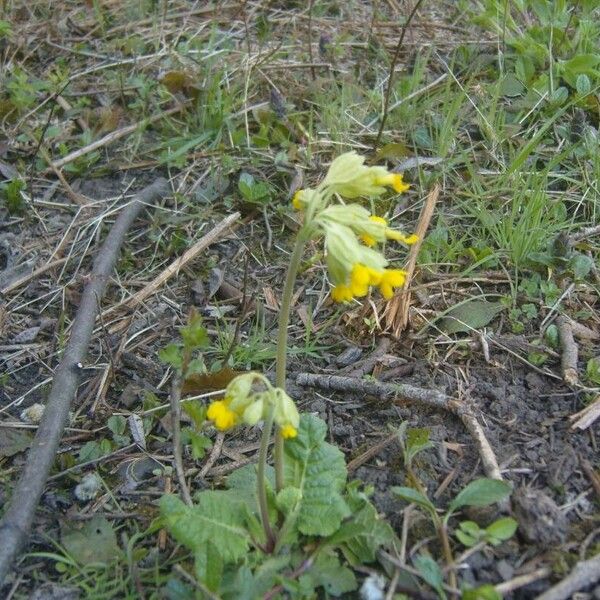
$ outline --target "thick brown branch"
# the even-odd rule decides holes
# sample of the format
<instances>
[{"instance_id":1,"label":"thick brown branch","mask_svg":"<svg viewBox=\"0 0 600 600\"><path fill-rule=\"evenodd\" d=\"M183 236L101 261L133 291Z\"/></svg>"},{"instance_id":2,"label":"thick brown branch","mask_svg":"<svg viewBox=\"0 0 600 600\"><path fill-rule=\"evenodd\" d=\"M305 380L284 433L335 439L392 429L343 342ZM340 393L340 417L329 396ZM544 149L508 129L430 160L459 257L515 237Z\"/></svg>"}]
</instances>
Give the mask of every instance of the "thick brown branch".
<instances>
[{"instance_id":1,"label":"thick brown branch","mask_svg":"<svg viewBox=\"0 0 600 600\"><path fill-rule=\"evenodd\" d=\"M68 415L70 407L80 381L81 367L87 352L99 306L126 234L145 204L151 204L168 192L167 181L161 178L140 192L121 214L112 227L94 262L92 272L85 287L72 329L70 338L61 361L55 373L52 387L43 417L32 445L21 477L15 488L10 505L6 511L0 525L0 586L3 581L14 559L26 540L31 527L34 515L56 453Z\"/></svg>"}]
</instances>

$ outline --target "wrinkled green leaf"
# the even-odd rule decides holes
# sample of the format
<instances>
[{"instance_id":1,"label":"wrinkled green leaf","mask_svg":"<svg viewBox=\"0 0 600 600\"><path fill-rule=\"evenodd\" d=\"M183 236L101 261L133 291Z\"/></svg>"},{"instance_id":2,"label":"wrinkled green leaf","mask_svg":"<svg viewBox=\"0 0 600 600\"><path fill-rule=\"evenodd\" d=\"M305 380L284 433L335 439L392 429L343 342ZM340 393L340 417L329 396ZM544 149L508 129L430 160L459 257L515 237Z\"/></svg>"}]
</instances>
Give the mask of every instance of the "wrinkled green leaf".
<instances>
[{"instance_id":1,"label":"wrinkled green leaf","mask_svg":"<svg viewBox=\"0 0 600 600\"><path fill-rule=\"evenodd\" d=\"M581 280L585 278L590 272L594 265L593 259L586 255L577 253L569 261L569 267L573 274L576 279Z\"/></svg>"},{"instance_id":2,"label":"wrinkled green leaf","mask_svg":"<svg viewBox=\"0 0 600 600\"><path fill-rule=\"evenodd\" d=\"M309 577L313 580L313 587L323 587L326 593L332 596L338 597L357 589L357 581L352 571L341 564L338 558L334 553L323 551L318 554L314 564L308 573Z\"/></svg>"},{"instance_id":3,"label":"wrinkled green leaf","mask_svg":"<svg viewBox=\"0 0 600 600\"><path fill-rule=\"evenodd\" d=\"M369 563L375 561L378 548L382 546L391 545L396 538L390 525L378 514L376 509L365 493L360 491L358 482L353 482L348 486L347 501L352 517L343 522L339 530L327 540L327 544L333 546L339 546L350 564L355 565Z\"/></svg>"},{"instance_id":4,"label":"wrinkled green leaf","mask_svg":"<svg viewBox=\"0 0 600 600\"><path fill-rule=\"evenodd\" d=\"M189 428L184 428L181 430L182 440L182 444L190 444L194 460L200 460L205 456L206 450L212 447L212 441L208 437Z\"/></svg>"},{"instance_id":5,"label":"wrinkled green leaf","mask_svg":"<svg viewBox=\"0 0 600 600\"><path fill-rule=\"evenodd\" d=\"M452 334L460 332L464 332L468 333L474 330L479 329L487 325L495 318L497 314L503 310L503 305L499 302L491 302L484 300L471 300L471 301L461 304L451 309L441 321L439 325L440 329L448 334Z\"/></svg>"},{"instance_id":6,"label":"wrinkled green leaf","mask_svg":"<svg viewBox=\"0 0 600 600\"><path fill-rule=\"evenodd\" d=\"M211 542L225 562L234 562L246 554L250 540L245 526L245 516L239 501L234 500L229 492L215 491L204 491L197 495L198 502L191 507L186 506L178 497L171 495L164 495L160 500L160 510L166 526L175 539L194 552L204 550L206 542Z\"/></svg>"},{"instance_id":7,"label":"wrinkled green leaf","mask_svg":"<svg viewBox=\"0 0 600 600\"><path fill-rule=\"evenodd\" d=\"M576 89L579 95L585 96L589 94L591 90L592 85L590 79L586 74L583 73L577 76L576 83Z\"/></svg>"},{"instance_id":8,"label":"wrinkled green leaf","mask_svg":"<svg viewBox=\"0 0 600 600\"><path fill-rule=\"evenodd\" d=\"M343 518L349 515L349 510L341 494L346 482L346 469L344 455L338 448L326 442L326 423L316 416L304 414L301 418L297 437L285 442L285 485L298 488L302 495L297 524L299 531L307 535L316 535L325 536L330 535L338 529Z\"/></svg>"}]
</instances>

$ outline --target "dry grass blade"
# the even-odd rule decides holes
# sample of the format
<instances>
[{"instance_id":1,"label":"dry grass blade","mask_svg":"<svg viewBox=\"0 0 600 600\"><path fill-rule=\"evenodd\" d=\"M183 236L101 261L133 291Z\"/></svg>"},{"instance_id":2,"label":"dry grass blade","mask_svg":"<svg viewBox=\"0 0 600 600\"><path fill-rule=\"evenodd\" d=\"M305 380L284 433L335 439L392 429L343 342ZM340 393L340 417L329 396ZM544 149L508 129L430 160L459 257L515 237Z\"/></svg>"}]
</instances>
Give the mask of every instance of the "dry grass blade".
<instances>
[{"instance_id":1,"label":"dry grass blade","mask_svg":"<svg viewBox=\"0 0 600 600\"><path fill-rule=\"evenodd\" d=\"M411 247L408 258L407 264L405 269L407 273L405 288L387 304L383 315L385 322L386 329L391 328L394 336L398 337L406 328L408 324L411 299L410 285L415 271L417 258L425 236L430 224L440 192L440 187L437 183L429 194L420 215L418 224L415 232L418 237L418 241Z\"/></svg>"}]
</instances>

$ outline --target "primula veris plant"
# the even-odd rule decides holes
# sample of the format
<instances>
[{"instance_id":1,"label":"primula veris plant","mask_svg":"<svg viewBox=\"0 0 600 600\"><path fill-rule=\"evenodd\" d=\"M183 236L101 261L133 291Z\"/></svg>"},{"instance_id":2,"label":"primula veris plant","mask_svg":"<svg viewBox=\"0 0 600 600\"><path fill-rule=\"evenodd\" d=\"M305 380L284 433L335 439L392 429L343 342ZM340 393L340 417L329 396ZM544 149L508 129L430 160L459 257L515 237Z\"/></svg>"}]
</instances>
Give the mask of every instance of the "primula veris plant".
<instances>
[{"instance_id":1,"label":"primula veris plant","mask_svg":"<svg viewBox=\"0 0 600 600\"><path fill-rule=\"evenodd\" d=\"M223 598L278 596L274 591L279 587L293 598L311 597L315 589L322 586L332 597L354 590L357 585L353 574L340 560L353 565L375 561L377 549L395 539L390 526L380 520L365 491L360 493L356 484L347 484L347 471L342 451L326 442L326 424L318 417L299 414L294 401L285 391L288 322L295 281L306 242L323 239L329 277L332 285L331 299L342 304L365 296L375 287L386 300L405 284L406 272L390 266L383 252L388 241L412 244L418 239L389 227L387 221L351 200L361 197L377 198L390 189L399 194L409 189L402 176L379 166L366 166L364 158L351 151L335 159L319 185L296 192L292 206L302 214L302 224L291 255L283 291L279 318L275 386L261 373L251 372L238 375L228 384L223 397L209 404L205 418L223 433L238 427L263 425L257 466L243 467L228 478L228 490L200 492L191 508L174 496L164 496L160 504L164 524L178 540L194 553L196 576L209 590L218 591ZM274 425L276 429L274 449L274 470L267 464L269 444ZM187 361L176 354L168 362L185 374Z\"/></svg>"}]
</instances>

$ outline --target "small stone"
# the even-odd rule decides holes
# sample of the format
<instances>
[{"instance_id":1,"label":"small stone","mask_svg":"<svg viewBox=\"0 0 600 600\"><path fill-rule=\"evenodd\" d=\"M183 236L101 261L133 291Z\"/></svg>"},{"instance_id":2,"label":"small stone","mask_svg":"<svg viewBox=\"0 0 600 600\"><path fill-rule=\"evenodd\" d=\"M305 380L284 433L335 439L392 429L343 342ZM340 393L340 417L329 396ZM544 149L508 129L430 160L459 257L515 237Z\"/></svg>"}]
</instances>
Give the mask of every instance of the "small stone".
<instances>
[{"instance_id":1,"label":"small stone","mask_svg":"<svg viewBox=\"0 0 600 600\"><path fill-rule=\"evenodd\" d=\"M35 403L22 411L20 414L20 418L23 422L31 424L39 424L43 416L45 407L39 403Z\"/></svg>"},{"instance_id":2,"label":"small stone","mask_svg":"<svg viewBox=\"0 0 600 600\"><path fill-rule=\"evenodd\" d=\"M75 486L74 494L77 499L83 502L89 501L95 498L99 492L102 484L100 477L95 473L88 473L76 487Z\"/></svg>"},{"instance_id":3,"label":"small stone","mask_svg":"<svg viewBox=\"0 0 600 600\"><path fill-rule=\"evenodd\" d=\"M356 346L350 346L335 358L335 363L340 367L352 365L362 356L363 350Z\"/></svg>"},{"instance_id":4,"label":"small stone","mask_svg":"<svg viewBox=\"0 0 600 600\"><path fill-rule=\"evenodd\" d=\"M505 560L501 560L496 563L495 567L503 582L510 580L513 576L515 571L514 567Z\"/></svg>"},{"instance_id":5,"label":"small stone","mask_svg":"<svg viewBox=\"0 0 600 600\"><path fill-rule=\"evenodd\" d=\"M567 532L567 519L553 500L543 492L530 488L524 487L516 490L512 497L515 516L519 524L519 532L530 542L543 546L565 542Z\"/></svg>"},{"instance_id":6,"label":"small stone","mask_svg":"<svg viewBox=\"0 0 600 600\"><path fill-rule=\"evenodd\" d=\"M384 577L379 574L372 574L365 579L360 589L360 596L362 600L384 600L385 596L385 588L386 582Z\"/></svg>"}]
</instances>

